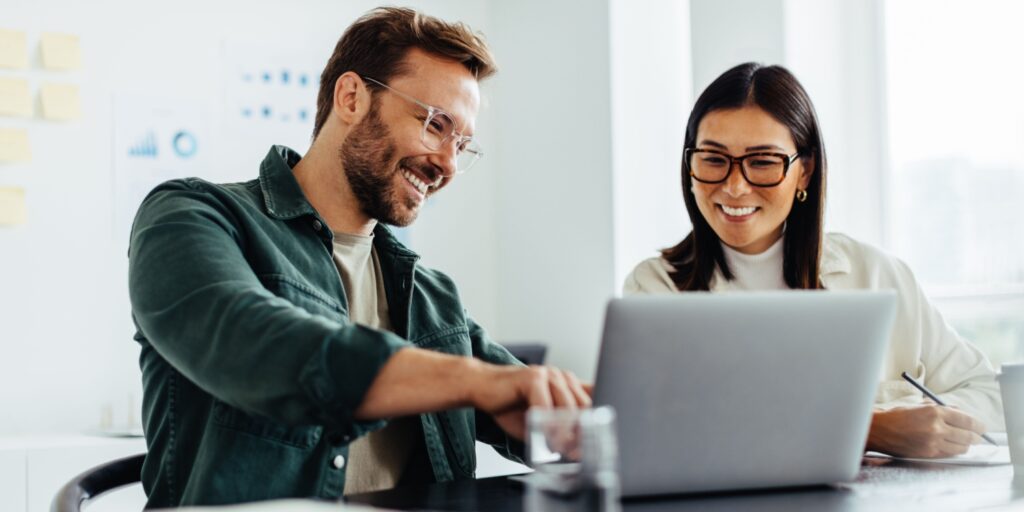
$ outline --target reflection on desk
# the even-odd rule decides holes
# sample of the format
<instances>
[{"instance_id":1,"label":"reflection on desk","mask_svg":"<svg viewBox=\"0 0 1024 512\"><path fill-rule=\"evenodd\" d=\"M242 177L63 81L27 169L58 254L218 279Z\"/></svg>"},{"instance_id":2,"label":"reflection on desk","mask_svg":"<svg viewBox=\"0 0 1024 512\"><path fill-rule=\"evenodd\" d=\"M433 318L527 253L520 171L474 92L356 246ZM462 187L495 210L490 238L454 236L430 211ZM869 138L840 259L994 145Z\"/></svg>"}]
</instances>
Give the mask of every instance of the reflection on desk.
<instances>
[{"instance_id":1,"label":"reflection on desk","mask_svg":"<svg viewBox=\"0 0 1024 512\"><path fill-rule=\"evenodd\" d=\"M623 510L652 512L686 510L738 511L749 510L788 511L929 510L969 510L984 507L988 510L997 510L1014 502L1019 507L1024 506L1024 489L1013 489L1013 466L967 467L873 459L866 459L856 481L832 486L764 491L686 495L624 500ZM420 509L466 511L523 512L525 490L521 484L504 477L408 487L350 496L345 502L397 509Z\"/></svg>"}]
</instances>

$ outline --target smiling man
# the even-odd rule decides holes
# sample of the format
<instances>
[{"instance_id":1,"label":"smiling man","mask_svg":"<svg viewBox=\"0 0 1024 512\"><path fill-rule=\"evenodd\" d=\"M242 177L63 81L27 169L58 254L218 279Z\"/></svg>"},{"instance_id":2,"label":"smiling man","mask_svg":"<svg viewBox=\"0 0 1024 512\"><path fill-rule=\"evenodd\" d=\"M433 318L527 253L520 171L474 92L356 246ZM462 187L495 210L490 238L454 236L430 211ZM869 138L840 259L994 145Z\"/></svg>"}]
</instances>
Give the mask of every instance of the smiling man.
<instances>
[{"instance_id":1,"label":"smiling man","mask_svg":"<svg viewBox=\"0 0 1024 512\"><path fill-rule=\"evenodd\" d=\"M472 135L480 100L478 82L494 73L493 60L484 42L464 25L448 23L403 8L378 9L357 20L341 38L322 75L313 145L304 157L283 146L273 146L260 167L258 180L218 186L196 178L166 182L151 192L140 209L132 230L129 285L144 386L144 424L149 451L141 474L150 507L229 503L288 497L332 498L409 483L472 478L475 470L474 439L489 442L507 456L514 456L528 406L588 406L589 393L572 374L550 367L522 367L466 314L450 278L418 264L416 255L397 241L385 224L404 226L414 222L427 197L441 190L482 155Z\"/></svg>"}]
</instances>

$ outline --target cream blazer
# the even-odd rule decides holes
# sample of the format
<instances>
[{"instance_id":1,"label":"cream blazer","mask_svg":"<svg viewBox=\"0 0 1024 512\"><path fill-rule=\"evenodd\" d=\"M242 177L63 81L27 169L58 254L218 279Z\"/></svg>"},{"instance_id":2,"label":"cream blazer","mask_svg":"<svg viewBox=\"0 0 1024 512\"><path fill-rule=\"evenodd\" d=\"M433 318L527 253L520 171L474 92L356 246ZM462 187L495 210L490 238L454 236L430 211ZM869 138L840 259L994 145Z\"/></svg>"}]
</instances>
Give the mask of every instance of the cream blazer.
<instances>
[{"instance_id":1,"label":"cream blazer","mask_svg":"<svg viewBox=\"0 0 1024 512\"><path fill-rule=\"evenodd\" d=\"M906 264L876 248L841 234L829 233L825 238L820 267L820 279L826 288L832 290L896 290L898 295L896 319L886 356L882 380L876 394L876 409L886 409L901 405L920 403L923 398L920 392L901 378L901 372L906 371L940 396L947 404L956 406L984 422L990 431L1005 431L1000 394L993 367L984 354L972 344L958 335L925 296ZM659 256L642 261L624 281L624 295L670 293L678 292L669 275L670 265ZM716 268L710 287L712 291L729 291L732 286Z\"/></svg>"}]
</instances>

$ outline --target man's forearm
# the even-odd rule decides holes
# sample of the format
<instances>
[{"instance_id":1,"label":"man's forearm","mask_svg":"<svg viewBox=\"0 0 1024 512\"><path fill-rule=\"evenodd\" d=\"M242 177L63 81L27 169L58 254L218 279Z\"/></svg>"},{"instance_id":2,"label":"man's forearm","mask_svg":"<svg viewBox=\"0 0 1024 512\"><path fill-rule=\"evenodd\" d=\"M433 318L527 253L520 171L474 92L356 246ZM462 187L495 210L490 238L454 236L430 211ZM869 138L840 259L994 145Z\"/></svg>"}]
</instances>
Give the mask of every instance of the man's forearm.
<instances>
[{"instance_id":1,"label":"man's forearm","mask_svg":"<svg viewBox=\"0 0 1024 512\"><path fill-rule=\"evenodd\" d=\"M472 388L479 385L490 365L469 357L455 356L417 348L404 348L393 354L377 375L356 412L356 418L361 420L382 419L437 411L473 405Z\"/></svg>"}]
</instances>

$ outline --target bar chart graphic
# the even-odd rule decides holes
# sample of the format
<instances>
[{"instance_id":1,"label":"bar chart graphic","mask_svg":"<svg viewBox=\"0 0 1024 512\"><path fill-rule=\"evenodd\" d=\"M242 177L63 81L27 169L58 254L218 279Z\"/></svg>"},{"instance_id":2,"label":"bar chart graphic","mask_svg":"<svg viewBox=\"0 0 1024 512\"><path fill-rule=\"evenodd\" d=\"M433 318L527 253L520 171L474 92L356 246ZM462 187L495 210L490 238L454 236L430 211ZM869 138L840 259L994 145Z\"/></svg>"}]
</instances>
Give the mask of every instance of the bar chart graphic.
<instances>
[{"instance_id":1,"label":"bar chart graphic","mask_svg":"<svg viewBox=\"0 0 1024 512\"><path fill-rule=\"evenodd\" d=\"M156 158L158 155L158 148L156 135L153 130L148 130L145 134L138 138L135 143L127 148L128 156L135 158Z\"/></svg>"}]
</instances>

